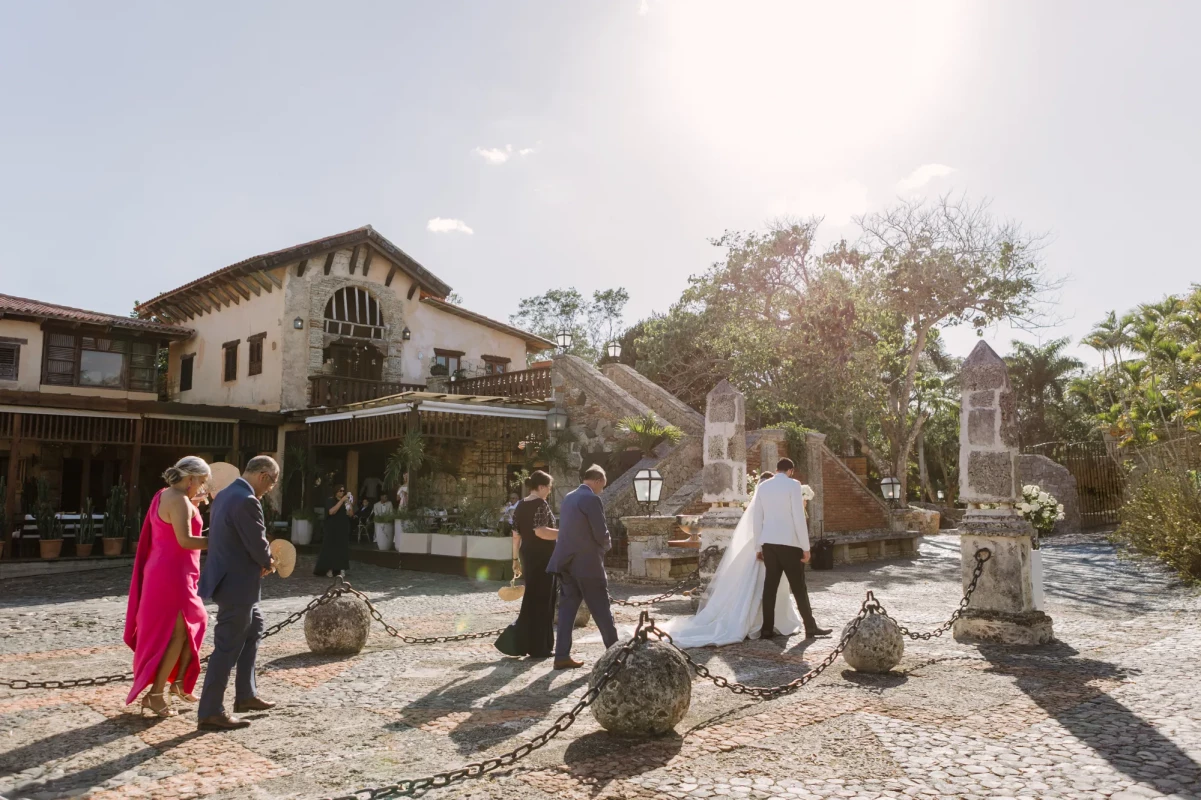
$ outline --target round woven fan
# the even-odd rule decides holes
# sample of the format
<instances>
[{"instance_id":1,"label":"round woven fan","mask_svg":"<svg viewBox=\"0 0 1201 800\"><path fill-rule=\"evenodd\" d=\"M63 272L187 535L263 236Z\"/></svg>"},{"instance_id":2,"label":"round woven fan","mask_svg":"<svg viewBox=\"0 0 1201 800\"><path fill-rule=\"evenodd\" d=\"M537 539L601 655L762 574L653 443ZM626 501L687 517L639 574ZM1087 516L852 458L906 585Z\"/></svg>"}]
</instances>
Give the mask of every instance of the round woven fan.
<instances>
[{"instance_id":1,"label":"round woven fan","mask_svg":"<svg viewBox=\"0 0 1201 800\"><path fill-rule=\"evenodd\" d=\"M208 494L213 497L221 490L230 485L240 477L240 473L237 467L232 464L224 462L210 464L211 475L208 484Z\"/></svg>"},{"instance_id":2,"label":"round woven fan","mask_svg":"<svg viewBox=\"0 0 1201 800\"><path fill-rule=\"evenodd\" d=\"M509 602L519 600L524 596L525 590L524 585L517 585L517 577L515 576L511 581L509 585L498 590L498 595L502 601Z\"/></svg>"},{"instance_id":3,"label":"round woven fan","mask_svg":"<svg viewBox=\"0 0 1201 800\"><path fill-rule=\"evenodd\" d=\"M282 578L286 578L291 575L296 565L297 553L294 545L286 539L275 539L270 542L270 551L275 560L276 573Z\"/></svg>"}]
</instances>

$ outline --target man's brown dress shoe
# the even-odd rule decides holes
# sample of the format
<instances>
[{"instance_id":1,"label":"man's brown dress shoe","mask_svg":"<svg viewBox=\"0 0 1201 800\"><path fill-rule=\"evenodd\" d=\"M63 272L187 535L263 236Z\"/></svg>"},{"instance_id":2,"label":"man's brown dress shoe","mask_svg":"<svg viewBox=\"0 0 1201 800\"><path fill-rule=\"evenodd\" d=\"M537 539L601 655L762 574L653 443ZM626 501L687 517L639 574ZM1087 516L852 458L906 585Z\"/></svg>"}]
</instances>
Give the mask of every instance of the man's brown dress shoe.
<instances>
[{"instance_id":1,"label":"man's brown dress shoe","mask_svg":"<svg viewBox=\"0 0 1201 800\"><path fill-rule=\"evenodd\" d=\"M275 707L277 703L263 700L257 697L253 697L246 700L234 702L234 713L244 713L256 711L265 711Z\"/></svg>"},{"instance_id":2,"label":"man's brown dress shoe","mask_svg":"<svg viewBox=\"0 0 1201 800\"><path fill-rule=\"evenodd\" d=\"M555 659L553 666L553 670L565 670L578 668L584 666L583 662L571 658L561 659L563 660Z\"/></svg>"},{"instance_id":3,"label":"man's brown dress shoe","mask_svg":"<svg viewBox=\"0 0 1201 800\"><path fill-rule=\"evenodd\" d=\"M222 712L221 714L204 718L198 720L198 730L213 730L217 731L243 729L250 726L250 721L232 716L226 712Z\"/></svg>"}]
</instances>

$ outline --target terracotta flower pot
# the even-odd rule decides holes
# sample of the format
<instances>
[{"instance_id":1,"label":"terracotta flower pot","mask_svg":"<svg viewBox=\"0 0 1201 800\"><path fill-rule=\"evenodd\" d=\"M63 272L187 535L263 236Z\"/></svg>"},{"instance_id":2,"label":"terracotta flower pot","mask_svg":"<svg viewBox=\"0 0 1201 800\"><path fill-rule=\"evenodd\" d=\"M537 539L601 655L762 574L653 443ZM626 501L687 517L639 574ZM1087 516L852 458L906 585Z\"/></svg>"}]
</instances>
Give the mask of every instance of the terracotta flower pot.
<instances>
[{"instance_id":1,"label":"terracotta flower pot","mask_svg":"<svg viewBox=\"0 0 1201 800\"><path fill-rule=\"evenodd\" d=\"M63 541L62 539L55 539L51 540L39 540L39 545L40 557L45 560L53 560L58 558L61 552Z\"/></svg>"},{"instance_id":2,"label":"terracotta flower pot","mask_svg":"<svg viewBox=\"0 0 1201 800\"><path fill-rule=\"evenodd\" d=\"M75 553L77 557L90 557L91 555L94 543L90 542L82 544L78 542L75 547Z\"/></svg>"},{"instance_id":3,"label":"terracotta flower pot","mask_svg":"<svg viewBox=\"0 0 1201 800\"><path fill-rule=\"evenodd\" d=\"M105 556L118 556L122 553L124 542L124 538L120 537L108 538L107 537L102 539L103 552Z\"/></svg>"}]
</instances>

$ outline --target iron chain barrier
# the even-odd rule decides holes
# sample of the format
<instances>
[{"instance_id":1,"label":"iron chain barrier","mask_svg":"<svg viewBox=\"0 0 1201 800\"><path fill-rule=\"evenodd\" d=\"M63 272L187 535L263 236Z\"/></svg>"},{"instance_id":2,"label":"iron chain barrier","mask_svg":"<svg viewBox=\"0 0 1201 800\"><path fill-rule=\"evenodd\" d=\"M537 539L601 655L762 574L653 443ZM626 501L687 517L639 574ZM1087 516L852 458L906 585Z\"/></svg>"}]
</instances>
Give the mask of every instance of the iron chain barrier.
<instances>
[{"instance_id":1,"label":"iron chain barrier","mask_svg":"<svg viewBox=\"0 0 1201 800\"><path fill-rule=\"evenodd\" d=\"M622 645L614 661L598 679L590 685L578 702L568 711L559 716L549 728L511 751L501 755L422 778L404 779L392 784L356 790L349 794L338 796L326 800L379 800L383 798L407 797L436 788L441 788L468 779L481 777L495 771L509 767L544 746L574 723L579 715L595 701L605 687L624 667L635 647L647 641L647 633L655 627L647 612L642 612L633 636Z\"/></svg>"},{"instance_id":2,"label":"iron chain barrier","mask_svg":"<svg viewBox=\"0 0 1201 800\"><path fill-rule=\"evenodd\" d=\"M966 611L983 571L984 565L991 559L992 553L988 548L979 548L974 555L975 565L970 582L957 608L951 615L947 621L934 630L926 632L911 631L889 615L881 608L881 612L896 624L902 635L914 640L929 640L942 635L952 628L954 624Z\"/></svg>"},{"instance_id":3,"label":"iron chain barrier","mask_svg":"<svg viewBox=\"0 0 1201 800\"><path fill-rule=\"evenodd\" d=\"M389 635L402 641L407 644L418 644L422 645L465 641L498 636L505 630L504 628L468 633L443 636L417 637L406 635L385 620L380 612L364 593L352 587L350 583L338 578L342 585L338 593L345 593L353 595L363 601L366 605L372 618L381 624Z\"/></svg>"},{"instance_id":4,"label":"iron chain barrier","mask_svg":"<svg viewBox=\"0 0 1201 800\"><path fill-rule=\"evenodd\" d=\"M628 601L619 599L609 595L610 603L624 607L643 607L652 605L682 593L684 589L700 580L700 565L698 560L698 567L666 592L647 600L637 601ZM703 555L721 550L719 545L712 545L699 553Z\"/></svg>"}]
</instances>

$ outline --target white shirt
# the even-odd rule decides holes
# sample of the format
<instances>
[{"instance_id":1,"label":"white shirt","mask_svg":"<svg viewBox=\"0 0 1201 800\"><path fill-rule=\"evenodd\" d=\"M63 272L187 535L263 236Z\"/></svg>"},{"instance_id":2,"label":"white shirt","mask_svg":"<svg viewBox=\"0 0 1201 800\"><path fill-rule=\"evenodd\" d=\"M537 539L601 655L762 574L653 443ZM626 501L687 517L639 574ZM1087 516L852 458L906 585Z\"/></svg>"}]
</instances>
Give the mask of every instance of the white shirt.
<instances>
[{"instance_id":1,"label":"white shirt","mask_svg":"<svg viewBox=\"0 0 1201 800\"><path fill-rule=\"evenodd\" d=\"M782 545L796 547L808 552L810 548L801 483L783 474L779 474L759 485L750 509L754 528L756 548L760 550L764 544Z\"/></svg>"}]
</instances>

